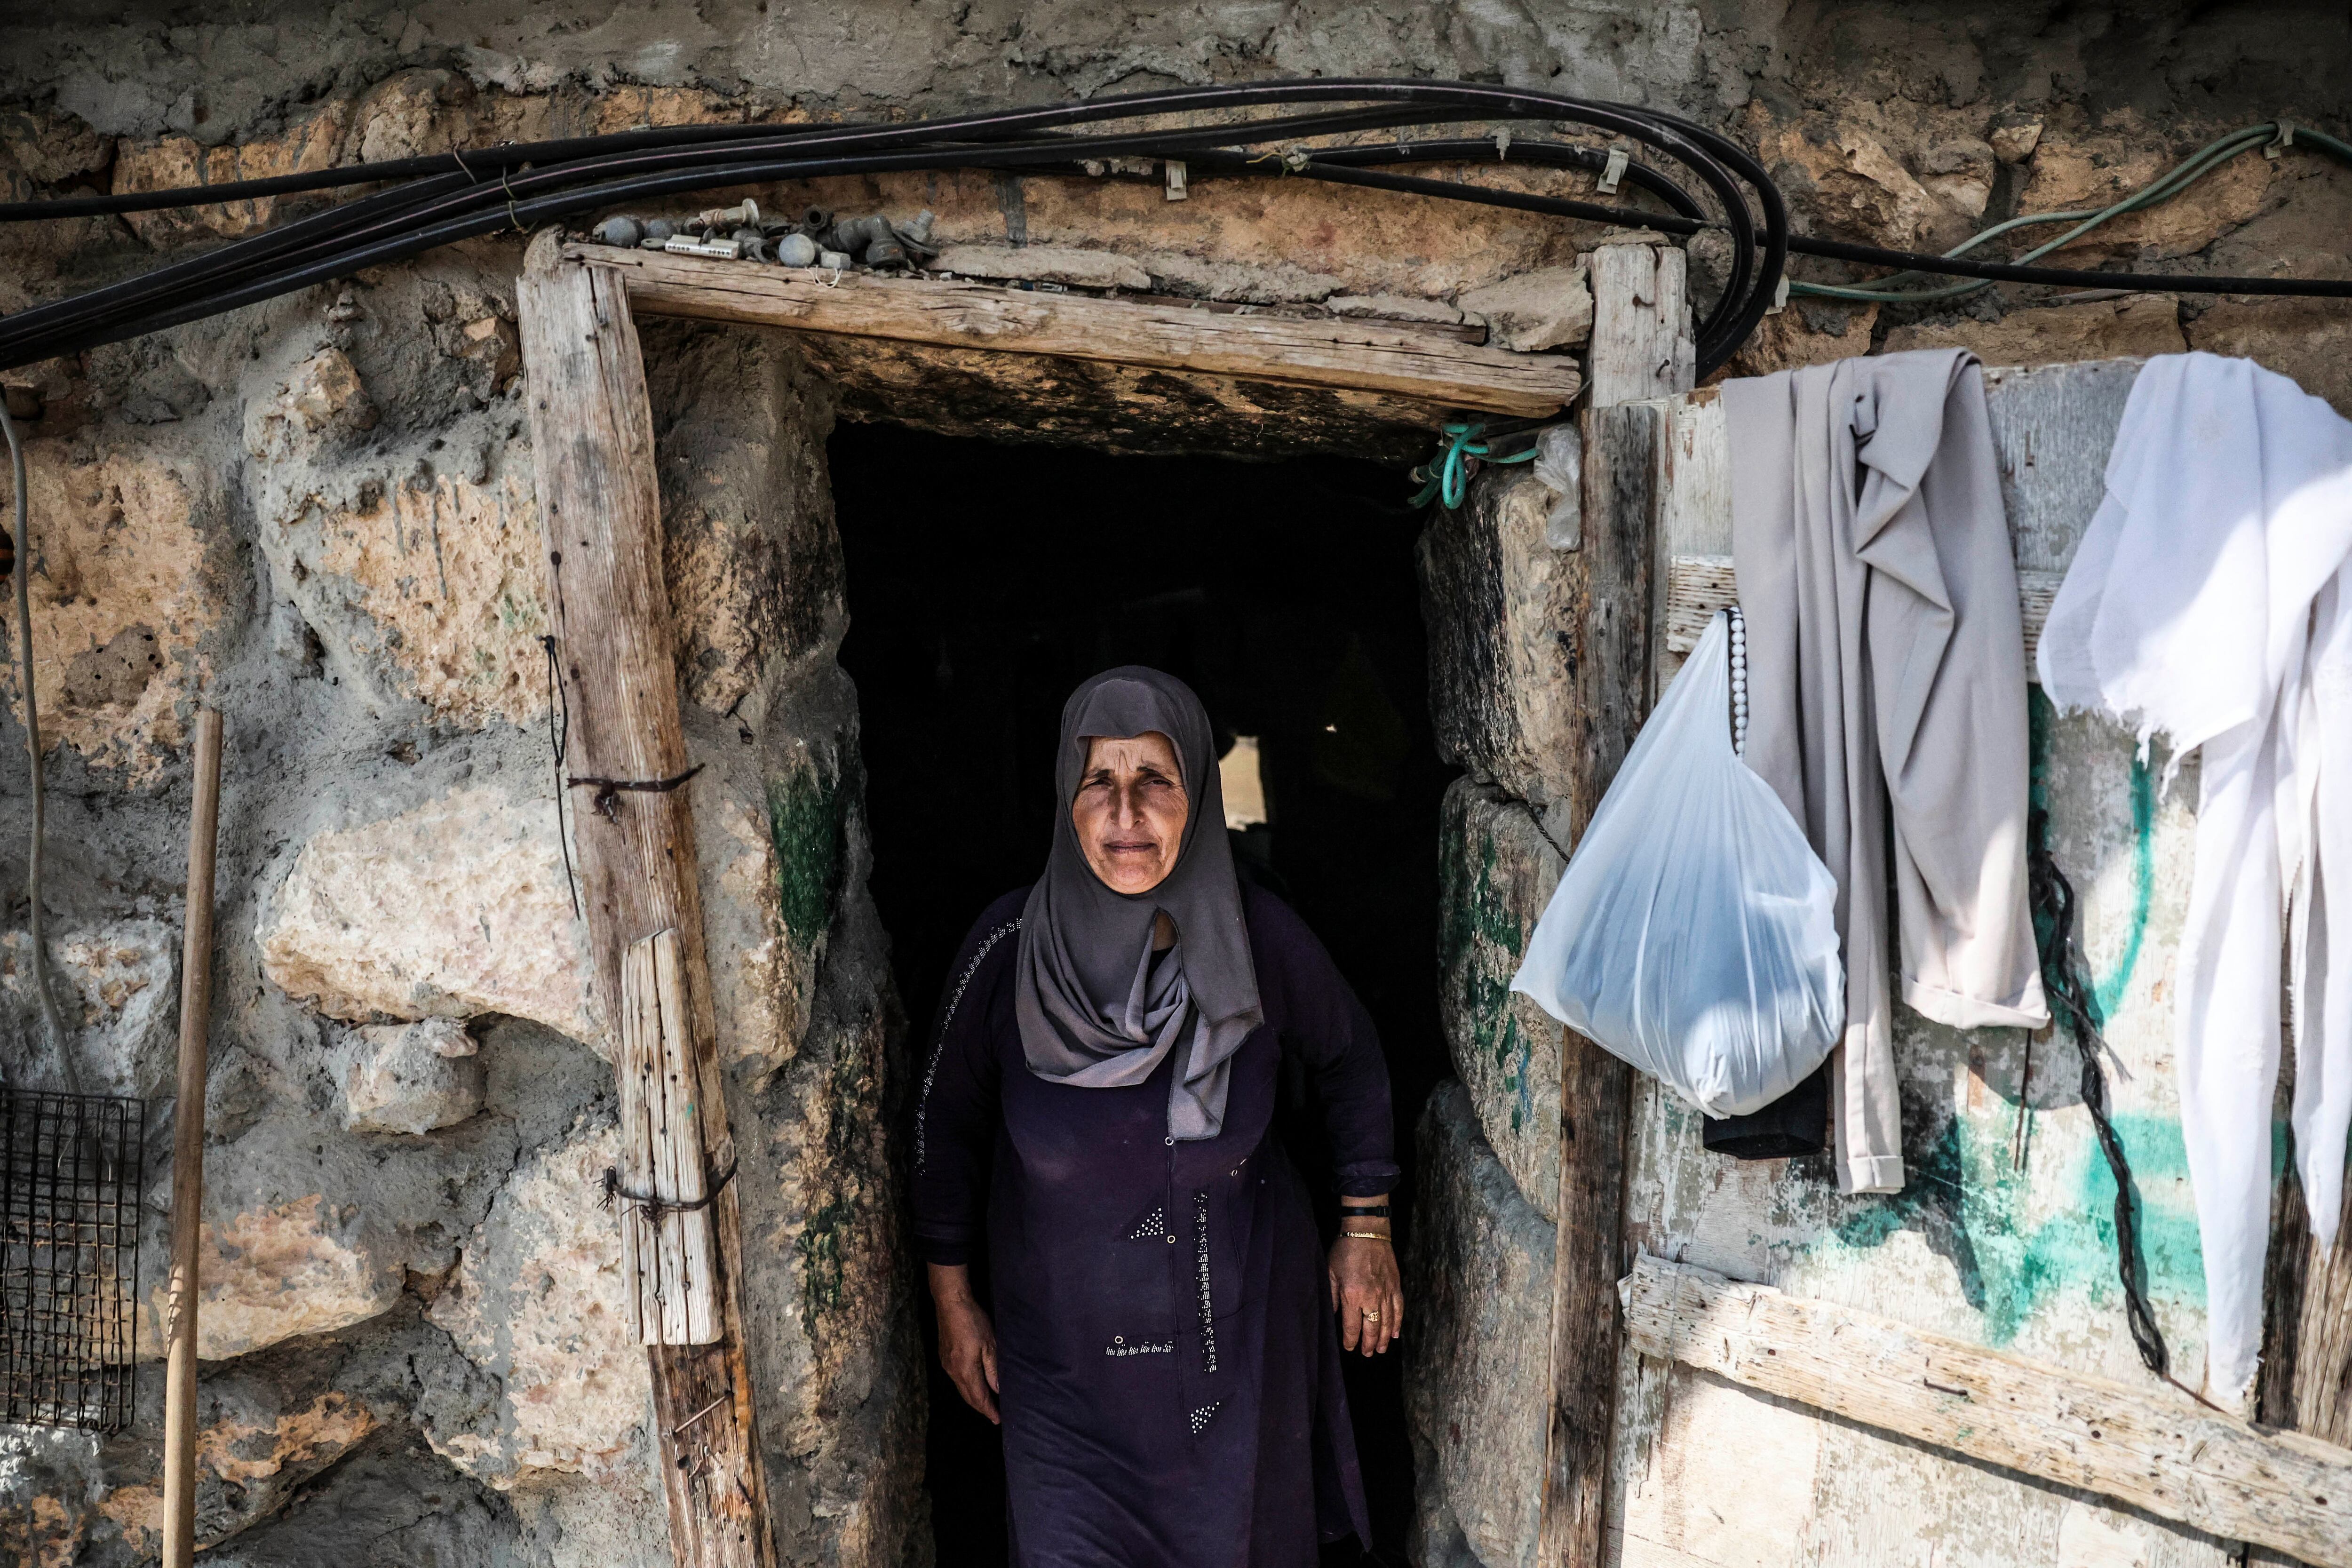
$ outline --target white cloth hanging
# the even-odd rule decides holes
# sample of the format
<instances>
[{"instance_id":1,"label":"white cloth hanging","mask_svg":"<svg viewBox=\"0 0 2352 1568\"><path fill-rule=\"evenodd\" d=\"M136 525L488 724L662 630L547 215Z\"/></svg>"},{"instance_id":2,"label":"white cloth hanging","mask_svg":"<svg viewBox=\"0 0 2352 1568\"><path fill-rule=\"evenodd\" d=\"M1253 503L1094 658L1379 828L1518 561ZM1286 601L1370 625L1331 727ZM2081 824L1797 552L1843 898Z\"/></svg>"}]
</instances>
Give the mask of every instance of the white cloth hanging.
<instances>
[{"instance_id":1,"label":"white cloth hanging","mask_svg":"<svg viewBox=\"0 0 2352 1568\"><path fill-rule=\"evenodd\" d=\"M2298 1028L2293 1126L2313 1234L2324 1247L2335 1244L2352 1101L2352 608L2339 577L2352 548L2352 425L2288 379L2242 360L2197 353L2152 359L2135 382L2105 473L2106 493L2052 607L2036 660L2045 692L2059 706L2101 712L2170 741L2176 762L2194 749L2201 758L2194 873L2175 997L2175 1049L2186 1150L2200 1229L2208 1300L2208 1384L2218 1397L2242 1400L2254 1376L2263 1328L2263 1276L2270 1227L2273 1105L2281 1050L2280 940L2287 929Z\"/></svg>"}]
</instances>

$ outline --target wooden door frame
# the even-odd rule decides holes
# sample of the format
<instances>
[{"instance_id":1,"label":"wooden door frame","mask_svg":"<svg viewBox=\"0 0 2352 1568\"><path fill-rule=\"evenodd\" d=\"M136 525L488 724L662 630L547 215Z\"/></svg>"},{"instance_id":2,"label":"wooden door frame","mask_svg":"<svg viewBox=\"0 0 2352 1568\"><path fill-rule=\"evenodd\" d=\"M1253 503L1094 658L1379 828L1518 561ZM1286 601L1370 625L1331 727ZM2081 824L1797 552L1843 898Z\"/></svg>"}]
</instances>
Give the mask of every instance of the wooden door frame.
<instances>
[{"instance_id":1,"label":"wooden door frame","mask_svg":"<svg viewBox=\"0 0 2352 1568\"><path fill-rule=\"evenodd\" d=\"M942 280L805 274L566 242L549 230L530 245L517 290L551 619L571 711L570 784L620 780L601 810L572 816L591 952L601 994L618 999L623 956L633 944L675 929L682 949L699 1099L697 1112L713 1175L732 1165L688 791L677 786L690 768L682 726L662 541L654 427L635 313L1062 358L1370 395L1426 409L1429 418L1562 414L1582 387L1576 362L1563 355L1528 356L1384 322L1197 310ZM771 1568L775 1558L741 1310L740 1206L730 1184L713 1205L723 1332L716 1344L648 1347L662 1482L677 1568ZM1625 1113L1622 1066L1561 1163L1594 1201L1562 1207L1559 1254L1589 1264L1564 1271L1557 1307L1594 1330L1554 1361L1554 1454L1546 1479L1547 1562L1598 1563L1615 1373ZM1604 563L1581 602L1606 624L1613 691L1622 675L1646 691L1648 515L1587 482L1588 511L1623 547L1583 553ZM1654 336L1667 320L1665 372L1688 363L1686 325L1677 363L1670 322L1654 288L1603 302L1595 336L1628 340L1595 363L1636 368L1616 374L1612 402L1655 382ZM1619 704L1585 731L1594 771L1591 799L1628 745L1640 711Z\"/></svg>"}]
</instances>

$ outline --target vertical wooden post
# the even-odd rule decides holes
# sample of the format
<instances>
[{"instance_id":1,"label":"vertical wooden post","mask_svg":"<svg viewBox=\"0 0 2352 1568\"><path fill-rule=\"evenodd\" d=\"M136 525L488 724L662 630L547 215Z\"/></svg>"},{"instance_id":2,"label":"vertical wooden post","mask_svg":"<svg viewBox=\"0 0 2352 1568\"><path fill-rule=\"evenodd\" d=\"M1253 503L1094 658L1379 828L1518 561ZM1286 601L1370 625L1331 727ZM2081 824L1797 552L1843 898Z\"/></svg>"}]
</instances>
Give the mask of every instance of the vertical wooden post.
<instances>
[{"instance_id":1,"label":"vertical wooden post","mask_svg":"<svg viewBox=\"0 0 2352 1568\"><path fill-rule=\"evenodd\" d=\"M171 1216L172 1242L167 1302L163 1562L165 1568L190 1568L194 1556L197 1350L205 1108L206 1080L222 720L218 711L207 708L194 717L194 787L184 908Z\"/></svg>"},{"instance_id":2,"label":"vertical wooden post","mask_svg":"<svg viewBox=\"0 0 2352 1568\"><path fill-rule=\"evenodd\" d=\"M2343 1447L2352 1447L2352 1193L2347 1195L2337 1244L2329 1253L2320 1253L2306 1240L2307 1261L2299 1309L2300 1322L2295 1362L2293 1417L2295 1429Z\"/></svg>"},{"instance_id":3,"label":"vertical wooden post","mask_svg":"<svg viewBox=\"0 0 2352 1568\"><path fill-rule=\"evenodd\" d=\"M708 1178L696 1102L692 1039L677 932L668 929L632 944L624 960L615 1069L622 1154L624 1264L636 1336L642 1344L707 1344L721 1338L716 1308L713 1233L708 1207L667 1209L648 1205L698 1205L708 1197Z\"/></svg>"},{"instance_id":4,"label":"vertical wooden post","mask_svg":"<svg viewBox=\"0 0 2352 1568\"><path fill-rule=\"evenodd\" d=\"M624 953L643 939L674 930L695 1074L693 1101L712 1182L733 1167L704 944L698 868L663 555L652 419L640 350L621 279L610 270L562 264L551 232L531 245L517 292L552 623L570 706L570 778L614 782L572 786L578 861L598 994L609 1016L619 1007ZM771 1568L773 1552L741 1317L740 1222L734 1186L722 1184L709 1210L716 1249L719 1338L709 1344L650 1346L653 1405L674 1562L681 1568Z\"/></svg>"},{"instance_id":5,"label":"vertical wooden post","mask_svg":"<svg viewBox=\"0 0 2352 1568\"><path fill-rule=\"evenodd\" d=\"M1659 415L1638 402L1689 389L1693 369L1681 250L1636 244L1601 247L1592 258L1595 308L1590 405L1580 416L1583 447L1582 541L1569 560L1568 600L1573 691L1570 831L1580 837L1632 744L1648 704ZM1628 1066L1573 1031L1563 1030L1561 1155L1556 1236L1550 1416L1538 1552L1542 1568L1598 1568L1601 1564L1619 1348L1617 1283L1623 1273L1622 1227L1633 1082Z\"/></svg>"}]
</instances>

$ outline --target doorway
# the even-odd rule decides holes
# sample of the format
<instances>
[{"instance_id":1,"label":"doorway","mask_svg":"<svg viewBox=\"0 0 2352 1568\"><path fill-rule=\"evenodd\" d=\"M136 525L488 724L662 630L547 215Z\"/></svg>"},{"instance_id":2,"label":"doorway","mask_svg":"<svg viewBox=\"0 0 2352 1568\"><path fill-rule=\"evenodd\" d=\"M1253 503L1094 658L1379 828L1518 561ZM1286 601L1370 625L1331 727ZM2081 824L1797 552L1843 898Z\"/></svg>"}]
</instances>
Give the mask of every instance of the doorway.
<instances>
[{"instance_id":1,"label":"doorway","mask_svg":"<svg viewBox=\"0 0 2352 1568\"><path fill-rule=\"evenodd\" d=\"M935 436L889 425L843 424L829 441L829 464L846 566L851 627L839 657L856 685L874 860L870 887L893 946L894 977L919 1051L927 1043L945 971L971 921L991 900L1035 878L1053 823L1051 765L1063 700L1082 678L1120 663L1148 663L1187 679L1204 699L1226 756L1228 819L1239 866L1292 903L1326 944L1378 1026L1391 1075L1403 1196L1412 1189L1412 1131L1428 1091L1449 1071L1437 1014L1438 828L1441 797L1454 772L1437 758L1428 721L1426 650L1412 552L1420 521L1400 503L1406 483L1396 469L1331 458L1243 462L1200 457L1143 457ZM993 1426L966 1407L937 1366L927 1291L920 1289L930 1382L928 1469L940 1568L976 1568L1005 1562L1002 1458ZM1348 1359L1348 1384L1380 1560L1402 1563L1414 1488L1402 1405L1401 1356ZM1315 1196L1327 1238L1337 1217L1311 1118L1292 1117L1283 1133ZM954 766L952 831L943 831L942 760ZM1253 810L1245 785L1254 763L1263 802Z\"/></svg>"}]
</instances>

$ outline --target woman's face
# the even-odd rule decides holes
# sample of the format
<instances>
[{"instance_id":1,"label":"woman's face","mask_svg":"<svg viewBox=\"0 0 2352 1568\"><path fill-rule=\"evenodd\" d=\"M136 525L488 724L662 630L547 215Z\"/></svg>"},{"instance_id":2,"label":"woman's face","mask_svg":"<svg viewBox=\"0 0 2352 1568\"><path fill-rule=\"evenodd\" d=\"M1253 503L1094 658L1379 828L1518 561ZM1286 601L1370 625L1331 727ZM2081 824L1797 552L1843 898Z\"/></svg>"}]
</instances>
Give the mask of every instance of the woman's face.
<instances>
[{"instance_id":1,"label":"woman's face","mask_svg":"<svg viewBox=\"0 0 2352 1568\"><path fill-rule=\"evenodd\" d=\"M1089 867L1106 885L1123 895L1145 893L1163 881L1176 865L1190 809L1173 745L1167 736L1155 731L1130 738L1088 737L1088 752L1071 814L1076 837Z\"/></svg>"}]
</instances>

